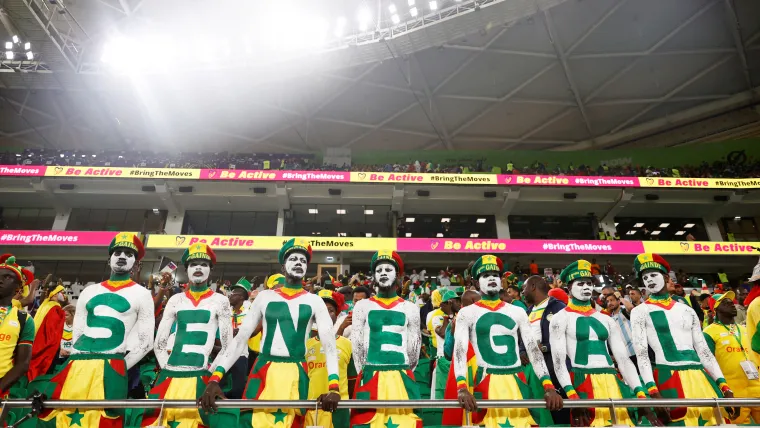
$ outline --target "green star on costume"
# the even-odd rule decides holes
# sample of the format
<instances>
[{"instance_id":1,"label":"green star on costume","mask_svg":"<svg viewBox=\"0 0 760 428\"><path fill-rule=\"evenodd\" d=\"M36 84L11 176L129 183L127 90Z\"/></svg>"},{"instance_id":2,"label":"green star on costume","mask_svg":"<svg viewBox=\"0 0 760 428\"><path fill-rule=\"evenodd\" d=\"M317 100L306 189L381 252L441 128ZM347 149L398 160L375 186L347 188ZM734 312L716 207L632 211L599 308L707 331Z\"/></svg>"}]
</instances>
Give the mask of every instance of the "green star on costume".
<instances>
[{"instance_id":1,"label":"green star on costume","mask_svg":"<svg viewBox=\"0 0 760 428\"><path fill-rule=\"evenodd\" d=\"M79 412L76 408L75 412L68 414L67 417L71 419L70 423L69 424L70 426L79 425L77 426L82 426L81 422L84 416L84 414Z\"/></svg>"},{"instance_id":2,"label":"green star on costume","mask_svg":"<svg viewBox=\"0 0 760 428\"><path fill-rule=\"evenodd\" d=\"M398 428L400 424L394 424L392 420L392 418L389 418L386 423L385 426L387 428Z\"/></svg>"},{"instance_id":3,"label":"green star on costume","mask_svg":"<svg viewBox=\"0 0 760 428\"><path fill-rule=\"evenodd\" d=\"M173 421L168 421L167 423L170 428L177 428L180 424L180 422L175 420Z\"/></svg>"},{"instance_id":4,"label":"green star on costume","mask_svg":"<svg viewBox=\"0 0 760 428\"><path fill-rule=\"evenodd\" d=\"M511 425L508 418L507 418L504 423L500 423L498 424L500 428L513 428L513 425Z\"/></svg>"},{"instance_id":5,"label":"green star on costume","mask_svg":"<svg viewBox=\"0 0 760 428\"><path fill-rule=\"evenodd\" d=\"M285 418L288 414L280 409L277 409L277 411L271 414L275 417L274 423L276 424L279 422L283 422L284 424Z\"/></svg>"}]
</instances>

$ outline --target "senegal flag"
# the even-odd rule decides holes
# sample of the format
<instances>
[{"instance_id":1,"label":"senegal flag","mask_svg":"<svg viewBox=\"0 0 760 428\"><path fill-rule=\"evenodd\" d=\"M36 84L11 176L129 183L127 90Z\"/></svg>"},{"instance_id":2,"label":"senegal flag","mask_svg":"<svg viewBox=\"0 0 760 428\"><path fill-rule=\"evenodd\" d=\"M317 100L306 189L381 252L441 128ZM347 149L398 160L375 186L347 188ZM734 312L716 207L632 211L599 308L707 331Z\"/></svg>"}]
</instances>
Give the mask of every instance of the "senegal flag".
<instances>
[{"instance_id":1,"label":"senegal flag","mask_svg":"<svg viewBox=\"0 0 760 428\"><path fill-rule=\"evenodd\" d=\"M447 408L443 410L442 425L453 426L474 425L471 422L466 420L466 416L462 408ZM477 369L476 356L472 344L468 344L467 359L467 382L469 390L472 394L473 390L474 380ZM457 383L453 365L452 363L448 376L444 395L444 399L452 399L456 400L458 397Z\"/></svg>"}]
</instances>

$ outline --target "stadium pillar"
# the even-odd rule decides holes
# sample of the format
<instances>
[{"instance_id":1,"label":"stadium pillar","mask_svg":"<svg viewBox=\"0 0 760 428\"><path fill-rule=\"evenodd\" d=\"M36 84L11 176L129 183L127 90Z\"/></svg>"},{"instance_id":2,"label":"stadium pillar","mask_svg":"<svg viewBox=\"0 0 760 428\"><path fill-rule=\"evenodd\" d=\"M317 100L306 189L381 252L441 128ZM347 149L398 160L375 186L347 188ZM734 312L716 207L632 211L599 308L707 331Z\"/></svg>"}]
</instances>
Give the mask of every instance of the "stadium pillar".
<instances>
[{"instance_id":1,"label":"stadium pillar","mask_svg":"<svg viewBox=\"0 0 760 428\"><path fill-rule=\"evenodd\" d=\"M69 219L70 217L71 211L70 207L57 212L52 226L52 230L58 231L62 231L66 230Z\"/></svg>"},{"instance_id":2,"label":"stadium pillar","mask_svg":"<svg viewBox=\"0 0 760 428\"><path fill-rule=\"evenodd\" d=\"M722 242L723 238L718 224L717 220L713 220L707 218L703 219L704 220L705 230L707 234L709 241Z\"/></svg>"},{"instance_id":3,"label":"stadium pillar","mask_svg":"<svg viewBox=\"0 0 760 428\"><path fill-rule=\"evenodd\" d=\"M276 228L276 232L275 236L283 236L285 220L285 216L284 209L283 211L282 209L278 211L278 215Z\"/></svg>"},{"instance_id":4,"label":"stadium pillar","mask_svg":"<svg viewBox=\"0 0 760 428\"><path fill-rule=\"evenodd\" d=\"M182 228L184 220L184 211L178 211L173 212L168 212L164 228L165 234L174 235L178 235L182 234Z\"/></svg>"},{"instance_id":5,"label":"stadium pillar","mask_svg":"<svg viewBox=\"0 0 760 428\"><path fill-rule=\"evenodd\" d=\"M511 236L507 217L503 218L497 217L495 222L496 226L497 238L500 239L510 239Z\"/></svg>"}]
</instances>

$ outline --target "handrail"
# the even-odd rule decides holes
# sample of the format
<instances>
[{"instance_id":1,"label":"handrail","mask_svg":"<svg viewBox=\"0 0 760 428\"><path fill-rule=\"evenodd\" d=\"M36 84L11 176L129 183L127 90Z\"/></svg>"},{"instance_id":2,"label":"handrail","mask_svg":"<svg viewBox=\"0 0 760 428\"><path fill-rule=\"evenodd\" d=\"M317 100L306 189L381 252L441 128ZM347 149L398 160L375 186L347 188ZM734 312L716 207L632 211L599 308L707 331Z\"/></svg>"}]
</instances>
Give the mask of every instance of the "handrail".
<instances>
[{"instance_id":1,"label":"handrail","mask_svg":"<svg viewBox=\"0 0 760 428\"><path fill-rule=\"evenodd\" d=\"M760 398L704 399L605 399L564 400L564 408L621 407L625 408L654 407L760 407ZM49 409L72 408L84 409L113 408L159 408L163 406L173 408L198 408L196 401L190 400L133 399L135 400L43 400L44 407ZM461 407L457 400L380 400L372 401L351 399L339 401L338 407L352 409L397 408L432 408L436 409ZM316 404L316 400L248 400L227 399L216 402L218 408L313 408ZM547 404L542 400L477 400L478 408L544 408ZM6 408L31 408L32 400L7 400L2 403Z\"/></svg>"}]
</instances>

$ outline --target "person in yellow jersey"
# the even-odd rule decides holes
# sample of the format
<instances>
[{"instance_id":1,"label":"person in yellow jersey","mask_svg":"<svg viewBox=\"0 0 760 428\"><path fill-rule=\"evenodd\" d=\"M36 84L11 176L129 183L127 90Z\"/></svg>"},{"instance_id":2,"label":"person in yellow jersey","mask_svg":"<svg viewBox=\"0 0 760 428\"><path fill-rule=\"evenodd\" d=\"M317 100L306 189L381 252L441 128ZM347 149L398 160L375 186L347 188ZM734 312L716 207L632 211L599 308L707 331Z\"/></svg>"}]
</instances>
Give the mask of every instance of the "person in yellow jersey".
<instances>
[{"instance_id":1,"label":"person in yellow jersey","mask_svg":"<svg viewBox=\"0 0 760 428\"><path fill-rule=\"evenodd\" d=\"M328 377L324 352L322 350L321 343L314 331L306 346L306 360L309 383L308 399L316 399L329 392ZM339 384L341 399L349 399L349 379L357 377L352 358L352 346L350 340L340 335L336 335L336 343L338 356L339 378ZM320 426L324 428L349 428L349 409L339 409L332 413L322 411L308 410L306 415L305 426ZM341 309L344 304L343 296L339 293L329 290L321 290L318 294L325 303L329 314L334 324Z\"/></svg>"},{"instance_id":2,"label":"person in yellow jersey","mask_svg":"<svg viewBox=\"0 0 760 428\"><path fill-rule=\"evenodd\" d=\"M749 359L749 339L746 328L735 323L735 318L737 311L733 303L735 296L733 291L727 291L726 293L713 295L716 318L715 322L706 327L703 332L708 346L715 356L727 382L733 389L735 398L755 398L760 397L760 380L758 374L758 365ZM737 416L732 417L732 424L749 424L751 418L755 425L760 424L760 407L751 408L743 407Z\"/></svg>"},{"instance_id":3,"label":"person in yellow jersey","mask_svg":"<svg viewBox=\"0 0 760 428\"><path fill-rule=\"evenodd\" d=\"M23 275L20 268L15 262L15 257L9 256L0 265L0 337L4 338L0 342L0 399L16 398L21 399L26 398L25 375L29 365L35 330L33 320L29 319L26 313L11 305L13 297L24 284ZM8 424L12 424L27 411L23 409L18 409L0 416L0 421L4 421Z\"/></svg>"}]
</instances>

